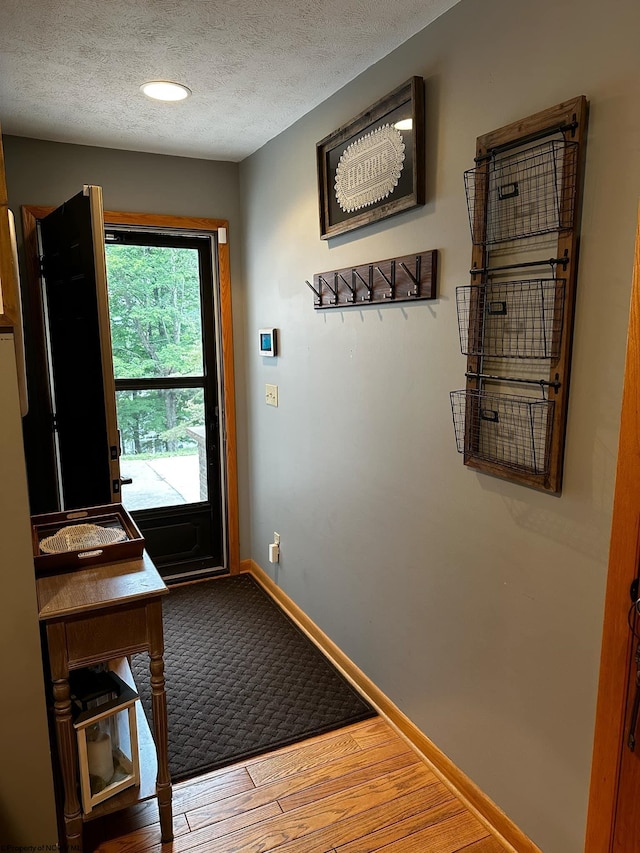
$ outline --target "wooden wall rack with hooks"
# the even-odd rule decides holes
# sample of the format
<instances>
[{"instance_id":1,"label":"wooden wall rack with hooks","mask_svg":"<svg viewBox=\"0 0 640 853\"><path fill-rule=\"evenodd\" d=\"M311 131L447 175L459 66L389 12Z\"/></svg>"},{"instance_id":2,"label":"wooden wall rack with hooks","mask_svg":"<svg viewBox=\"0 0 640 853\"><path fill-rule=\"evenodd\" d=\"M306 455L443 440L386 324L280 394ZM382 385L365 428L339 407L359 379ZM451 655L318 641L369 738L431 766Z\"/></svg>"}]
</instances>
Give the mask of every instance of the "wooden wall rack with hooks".
<instances>
[{"instance_id":1,"label":"wooden wall rack with hooks","mask_svg":"<svg viewBox=\"0 0 640 853\"><path fill-rule=\"evenodd\" d=\"M456 289L461 350L467 357L466 388L450 394L458 450L464 454L464 464L473 469L554 494L561 493L577 273L577 257L588 108L585 96L581 96L477 138L475 166L464 174L472 242L471 285ZM537 396L522 396L517 389L537 386Z\"/></svg>"},{"instance_id":2,"label":"wooden wall rack with hooks","mask_svg":"<svg viewBox=\"0 0 640 853\"><path fill-rule=\"evenodd\" d=\"M304 282L314 292L314 309L345 308L366 305L436 299L437 250L430 250L408 255L317 274L313 278L313 283Z\"/></svg>"}]
</instances>

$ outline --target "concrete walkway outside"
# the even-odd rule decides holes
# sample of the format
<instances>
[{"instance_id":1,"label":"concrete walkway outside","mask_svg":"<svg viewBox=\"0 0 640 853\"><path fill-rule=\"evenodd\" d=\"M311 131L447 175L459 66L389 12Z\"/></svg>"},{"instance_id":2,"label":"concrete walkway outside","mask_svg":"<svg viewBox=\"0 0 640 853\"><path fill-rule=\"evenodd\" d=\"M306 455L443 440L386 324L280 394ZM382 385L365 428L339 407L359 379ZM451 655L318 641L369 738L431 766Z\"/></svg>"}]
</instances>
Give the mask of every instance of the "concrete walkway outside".
<instances>
[{"instance_id":1,"label":"concrete walkway outside","mask_svg":"<svg viewBox=\"0 0 640 853\"><path fill-rule=\"evenodd\" d=\"M133 510L176 505L200 501L199 462L197 453L189 456L167 457L142 461L125 458L121 459L121 478L131 477L133 481L131 485L122 485L122 502L127 510Z\"/></svg>"}]
</instances>

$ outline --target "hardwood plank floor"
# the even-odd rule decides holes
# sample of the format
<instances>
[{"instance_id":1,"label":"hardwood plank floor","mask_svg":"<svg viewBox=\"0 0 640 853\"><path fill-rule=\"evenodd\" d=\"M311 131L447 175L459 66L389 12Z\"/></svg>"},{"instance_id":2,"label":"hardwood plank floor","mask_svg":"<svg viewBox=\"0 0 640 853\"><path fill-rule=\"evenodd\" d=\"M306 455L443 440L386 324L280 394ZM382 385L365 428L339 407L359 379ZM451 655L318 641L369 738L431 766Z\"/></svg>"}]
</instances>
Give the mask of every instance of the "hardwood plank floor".
<instances>
[{"instance_id":1,"label":"hardwood plank floor","mask_svg":"<svg viewBox=\"0 0 640 853\"><path fill-rule=\"evenodd\" d=\"M175 841L162 846L155 801L85 825L85 848L88 853L235 853L453 853L503 853L507 850L448 789L383 719L375 718L173 786Z\"/></svg>"}]
</instances>

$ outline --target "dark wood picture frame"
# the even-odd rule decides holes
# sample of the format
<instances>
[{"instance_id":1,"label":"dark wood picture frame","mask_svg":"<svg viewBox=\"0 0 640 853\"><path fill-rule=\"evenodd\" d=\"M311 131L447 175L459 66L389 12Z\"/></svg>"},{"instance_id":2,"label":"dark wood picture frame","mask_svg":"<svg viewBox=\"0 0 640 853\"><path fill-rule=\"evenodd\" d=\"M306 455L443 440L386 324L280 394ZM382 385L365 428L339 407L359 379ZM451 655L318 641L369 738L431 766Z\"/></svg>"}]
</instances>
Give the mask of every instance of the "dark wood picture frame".
<instances>
[{"instance_id":1,"label":"dark wood picture frame","mask_svg":"<svg viewBox=\"0 0 640 853\"><path fill-rule=\"evenodd\" d=\"M415 76L319 142L316 147L319 191L320 237L325 239L347 232L425 203L425 119L423 78ZM398 129L394 126L400 121L411 122L411 128ZM336 190L337 181L341 189Z\"/></svg>"}]
</instances>

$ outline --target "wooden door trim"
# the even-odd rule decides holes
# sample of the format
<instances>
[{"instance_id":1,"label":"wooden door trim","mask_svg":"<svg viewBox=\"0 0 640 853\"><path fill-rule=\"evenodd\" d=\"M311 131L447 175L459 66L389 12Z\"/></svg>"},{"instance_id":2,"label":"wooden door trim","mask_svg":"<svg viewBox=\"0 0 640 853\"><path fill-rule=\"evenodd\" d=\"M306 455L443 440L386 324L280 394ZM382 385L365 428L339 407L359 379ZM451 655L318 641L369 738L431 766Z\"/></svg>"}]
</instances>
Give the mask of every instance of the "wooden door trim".
<instances>
[{"instance_id":1,"label":"wooden door trim","mask_svg":"<svg viewBox=\"0 0 640 853\"><path fill-rule=\"evenodd\" d=\"M101 187L90 185L85 188L85 196L89 196L91 215L95 277L99 285L97 289L97 300L103 385L105 390L105 417L109 447L110 493L113 504L121 501L120 484L120 460L113 450L118 448L119 441L116 406L116 394L107 287L107 275L104 248L104 232L101 245L98 234L103 231L104 216Z\"/></svg>"},{"instance_id":2,"label":"wooden door trim","mask_svg":"<svg viewBox=\"0 0 640 853\"><path fill-rule=\"evenodd\" d=\"M232 575L240 571L239 521L237 475L237 453L233 327L230 268L229 243L218 243L218 282L220 299L222 384L225 426L225 473L229 570ZM106 226L112 225L193 231L212 234L223 228L228 229L228 220L197 217L183 217L157 214L104 211L104 222ZM33 288L39 279L39 270L36 227L38 221L53 211L54 207L29 205L22 207L23 236L27 266L27 277ZM44 344L44 328L39 333Z\"/></svg>"},{"instance_id":3,"label":"wooden door trim","mask_svg":"<svg viewBox=\"0 0 640 853\"><path fill-rule=\"evenodd\" d=\"M628 334L617 467L605 603L604 622L587 827L585 853L610 853L613 843L622 751L625 743L625 715L633 640L626 620L630 605L629 588L638 573L638 559L640 536L640 419L637 402L640 397L640 214L639 210Z\"/></svg>"},{"instance_id":4,"label":"wooden door trim","mask_svg":"<svg viewBox=\"0 0 640 853\"><path fill-rule=\"evenodd\" d=\"M13 330L19 323L19 299L17 287L17 272L14 268L14 264L9 222L9 213L7 189L6 185L4 157L1 133L0 130L0 289L1 296L0 303L0 330Z\"/></svg>"}]
</instances>

